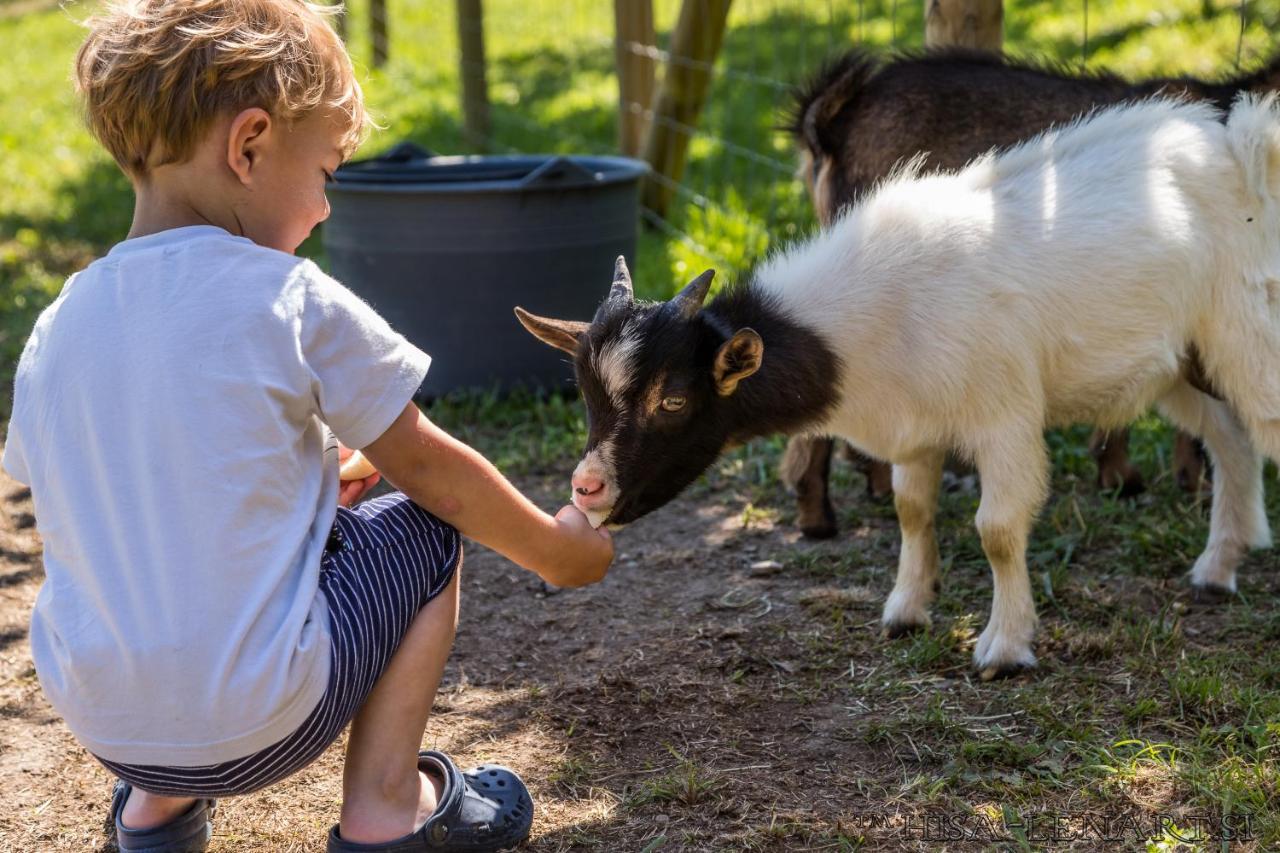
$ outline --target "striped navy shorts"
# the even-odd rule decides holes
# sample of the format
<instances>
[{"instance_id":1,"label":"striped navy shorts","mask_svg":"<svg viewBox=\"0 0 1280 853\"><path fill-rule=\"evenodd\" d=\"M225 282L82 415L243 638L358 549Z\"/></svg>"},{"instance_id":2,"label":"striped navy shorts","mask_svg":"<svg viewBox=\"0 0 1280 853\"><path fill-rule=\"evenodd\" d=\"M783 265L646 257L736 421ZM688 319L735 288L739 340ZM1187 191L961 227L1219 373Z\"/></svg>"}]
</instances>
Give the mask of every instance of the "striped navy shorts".
<instances>
[{"instance_id":1,"label":"striped navy shorts","mask_svg":"<svg viewBox=\"0 0 1280 853\"><path fill-rule=\"evenodd\" d=\"M222 797L245 794L279 782L313 762L334 742L361 707L421 608L447 587L462 560L461 540L457 531L397 492L359 504L353 511L340 506L321 564L319 586L328 601L331 639L331 670L327 688L316 708L291 736L246 757L212 766L178 767L119 764L94 756L116 776L144 791L169 796Z\"/></svg>"}]
</instances>

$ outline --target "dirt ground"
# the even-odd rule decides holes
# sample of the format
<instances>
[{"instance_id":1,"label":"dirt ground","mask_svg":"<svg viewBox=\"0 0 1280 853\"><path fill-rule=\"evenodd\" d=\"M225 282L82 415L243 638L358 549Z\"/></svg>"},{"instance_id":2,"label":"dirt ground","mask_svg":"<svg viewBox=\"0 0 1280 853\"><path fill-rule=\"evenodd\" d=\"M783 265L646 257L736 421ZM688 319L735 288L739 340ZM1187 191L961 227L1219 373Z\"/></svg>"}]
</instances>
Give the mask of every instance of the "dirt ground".
<instances>
[{"instance_id":1,"label":"dirt ground","mask_svg":"<svg viewBox=\"0 0 1280 853\"><path fill-rule=\"evenodd\" d=\"M882 761L838 741L849 712L838 705L805 705L744 674L796 673L801 652L783 639L760 651L753 638L783 631L802 587L781 580L775 567L749 568L788 536L766 529L747 531L725 506L680 501L621 534L616 562L606 581L592 588L547 593L538 579L478 545L468 545L459 634L424 744L448 752L462 767L485 761L505 762L528 779L538 809L530 849L644 849L653 840L738 847L744 833L779 820L827 824L858 802L859 779L843 769ZM0 773L8 805L0 819L0 850L114 850L104 824L111 779L77 744L42 696L30 658L26 626L43 574L29 491L0 473ZM220 804L214 850L318 851L340 808L341 742L318 763L281 788ZM564 485L552 478L527 487L551 507Z\"/></svg>"},{"instance_id":2,"label":"dirt ground","mask_svg":"<svg viewBox=\"0 0 1280 853\"><path fill-rule=\"evenodd\" d=\"M998 727L1003 743L1043 734L1034 706L1011 699L1019 680L982 685L966 666L973 633L942 633L938 653L930 645L895 646L877 637L877 614L890 584L897 535L891 511L872 513L831 543L796 543L797 534L728 485L701 487L618 535L616 563L605 581L591 588L548 593L534 576L473 544L467 553L459 637L423 744L449 752L462 766L494 760L515 768L530 784L537 808L529 849L539 851L983 849L990 845L941 844L903 833L937 798L931 781L962 744ZM111 780L79 747L42 697L30 659L27 632L30 609L43 575L29 492L0 474L0 770L6 808L0 814L0 851L115 850L104 822ZM279 788L222 803L215 827L214 851L319 851L339 809L341 742L318 763ZM1124 705L1125 686L1105 663L1107 638L1071 637L1056 628L1049 612L1039 648L1046 670L1091 669L1089 684ZM1154 615L1182 596L1176 580L1140 578L1097 582L1078 606L1113 607L1118 599ZM968 759L978 778L968 804L981 807L990 780L1015 791L1054 767L1029 758L1018 771L980 753ZM939 737L879 736L894 719L935 719ZM518 481L545 507L554 507L565 486L558 476ZM856 552L866 584L813 569ZM978 570L962 581L983 620L990 581ZM1131 809L1161 793L1137 789L1114 802ZM1071 804L1077 794L1049 789L1041 804Z\"/></svg>"}]
</instances>

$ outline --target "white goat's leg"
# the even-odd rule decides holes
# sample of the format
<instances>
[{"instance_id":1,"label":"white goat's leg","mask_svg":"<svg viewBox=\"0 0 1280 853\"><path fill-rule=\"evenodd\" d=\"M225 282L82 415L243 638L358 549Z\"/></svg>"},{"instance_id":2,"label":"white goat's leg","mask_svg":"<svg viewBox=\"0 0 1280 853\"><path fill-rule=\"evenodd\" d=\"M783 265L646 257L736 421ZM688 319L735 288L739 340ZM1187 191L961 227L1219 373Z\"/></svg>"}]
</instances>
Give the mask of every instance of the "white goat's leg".
<instances>
[{"instance_id":1,"label":"white goat's leg","mask_svg":"<svg viewBox=\"0 0 1280 853\"><path fill-rule=\"evenodd\" d=\"M1026 564L1026 548L1031 525L1044 499L1047 486L1047 453L1039 428L1034 431L1019 430L1001 434L997 443L978 448L975 457L981 482L981 501L975 521L985 553L992 567L994 590L991 617L975 646L974 661L983 681L1010 674L1037 665L1032 645L1037 621Z\"/></svg>"},{"instance_id":2,"label":"white goat's leg","mask_svg":"<svg viewBox=\"0 0 1280 853\"><path fill-rule=\"evenodd\" d=\"M1239 282L1217 300L1207 319L1211 322L1210 337L1198 348L1208 377L1223 396L1249 434L1255 449L1280 464L1280 360L1280 318L1274 304L1280 294L1280 281L1267 280L1260 282Z\"/></svg>"},{"instance_id":3,"label":"white goat's leg","mask_svg":"<svg viewBox=\"0 0 1280 853\"><path fill-rule=\"evenodd\" d=\"M1212 482L1213 492L1208 543L1191 570L1191 581L1197 591L1212 594L1233 594L1236 590L1236 570L1248 549L1271 547L1271 533L1265 512L1262 459L1239 420L1227 405L1183 383L1177 386L1157 403L1162 412L1184 430L1203 438L1214 467Z\"/></svg>"},{"instance_id":4,"label":"white goat's leg","mask_svg":"<svg viewBox=\"0 0 1280 853\"><path fill-rule=\"evenodd\" d=\"M894 500L902 537L898 571L894 587L885 605L882 621L886 636L895 637L928 625L930 621L929 608L937 592L939 558L934 525L944 459L944 453L931 452L908 464L893 466Z\"/></svg>"}]
</instances>

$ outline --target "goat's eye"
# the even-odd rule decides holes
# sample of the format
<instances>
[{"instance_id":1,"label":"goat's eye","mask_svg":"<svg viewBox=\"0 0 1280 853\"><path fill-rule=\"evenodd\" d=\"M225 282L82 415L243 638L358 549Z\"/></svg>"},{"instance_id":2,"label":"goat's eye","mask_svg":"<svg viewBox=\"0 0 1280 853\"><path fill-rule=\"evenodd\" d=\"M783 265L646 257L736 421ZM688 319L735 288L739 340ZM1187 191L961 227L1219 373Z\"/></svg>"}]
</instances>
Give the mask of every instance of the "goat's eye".
<instances>
[{"instance_id":1,"label":"goat's eye","mask_svg":"<svg viewBox=\"0 0 1280 853\"><path fill-rule=\"evenodd\" d=\"M680 410L686 405L686 398L682 396L669 396L663 398L660 405L663 410L669 412L675 412Z\"/></svg>"}]
</instances>

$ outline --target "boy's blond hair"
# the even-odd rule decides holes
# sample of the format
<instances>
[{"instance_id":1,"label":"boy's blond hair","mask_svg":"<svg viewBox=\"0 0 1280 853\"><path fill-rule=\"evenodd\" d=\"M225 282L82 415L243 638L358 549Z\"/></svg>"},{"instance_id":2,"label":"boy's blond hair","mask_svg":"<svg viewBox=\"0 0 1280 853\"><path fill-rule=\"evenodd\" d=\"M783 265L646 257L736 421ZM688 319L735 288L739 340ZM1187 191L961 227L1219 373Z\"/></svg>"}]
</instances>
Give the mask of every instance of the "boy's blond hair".
<instances>
[{"instance_id":1,"label":"boy's blond hair","mask_svg":"<svg viewBox=\"0 0 1280 853\"><path fill-rule=\"evenodd\" d=\"M342 153L347 157L358 147L369 121L347 51L325 17L336 9L297 0L113 0L102 13L89 21L90 33L77 55L75 73L91 130L129 176L142 180L153 166L186 161L211 122L221 114L257 106L284 122L293 122L316 110L329 110L348 118Z\"/></svg>"}]
</instances>

